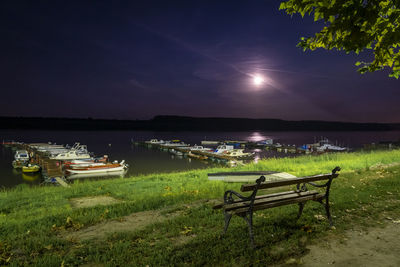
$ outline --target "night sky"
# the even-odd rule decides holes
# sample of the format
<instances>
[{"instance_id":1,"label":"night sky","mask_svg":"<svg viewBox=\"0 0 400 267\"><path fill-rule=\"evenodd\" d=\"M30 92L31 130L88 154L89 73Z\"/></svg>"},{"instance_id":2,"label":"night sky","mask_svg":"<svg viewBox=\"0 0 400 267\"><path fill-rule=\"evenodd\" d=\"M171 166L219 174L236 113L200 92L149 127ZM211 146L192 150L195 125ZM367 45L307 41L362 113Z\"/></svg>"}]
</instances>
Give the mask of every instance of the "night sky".
<instances>
[{"instance_id":1,"label":"night sky","mask_svg":"<svg viewBox=\"0 0 400 267\"><path fill-rule=\"evenodd\" d=\"M371 54L366 53L359 56L342 52L321 50L304 52L296 46L301 36L309 36L322 28L323 24L314 22L311 17L290 16L279 10L280 1L121 1L0 1L0 85L1 91L0 116L27 116L132 119L149 119L156 115L175 115L205 117L277 118L291 120L323 120L365 122L400 122L400 81L389 77L387 71L363 74L356 73L355 61L371 59ZM254 76L264 77L262 85L254 85Z\"/></svg>"}]
</instances>

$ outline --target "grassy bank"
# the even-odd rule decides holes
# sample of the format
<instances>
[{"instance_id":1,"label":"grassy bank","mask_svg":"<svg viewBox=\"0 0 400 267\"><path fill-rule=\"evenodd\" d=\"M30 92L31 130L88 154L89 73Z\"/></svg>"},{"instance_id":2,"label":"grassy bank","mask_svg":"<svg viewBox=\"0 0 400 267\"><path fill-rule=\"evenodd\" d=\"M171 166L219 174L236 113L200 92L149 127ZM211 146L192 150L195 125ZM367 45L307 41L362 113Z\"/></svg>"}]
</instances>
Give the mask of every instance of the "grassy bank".
<instances>
[{"instance_id":1,"label":"grassy bank","mask_svg":"<svg viewBox=\"0 0 400 267\"><path fill-rule=\"evenodd\" d=\"M258 212L254 221L256 242L260 248L256 250L249 249L247 226L242 219L234 217L227 235L221 240L220 235L223 225L223 217L220 211L211 210L211 200L221 198L226 189L238 189L241 184L229 184L218 181L208 181L207 172L223 171L225 169L210 169L167 174L158 174L111 180L76 182L71 188L49 187L37 187L31 188L22 185L10 190L0 191L0 265L5 264L17 265L28 264L52 266L89 264L122 265L233 265L266 264L283 260L288 257L295 257L304 253L305 245L326 233L333 234L357 225L368 225L370 221L377 219L383 213L399 215L400 206L397 201L400 196L400 167L395 166L383 169L371 166L400 162L400 150L386 151L332 154L266 160L240 167L234 170L270 170L287 172L299 176L330 172L336 166L342 167L342 173L332 186L332 212L335 216L336 230L329 230L327 221L318 221L314 215L324 214L322 206L317 203L308 203L300 221L294 220L297 210L295 205ZM130 229L92 239L82 240L79 235L88 229L114 221L129 221L128 215L140 212L148 222L140 227ZM110 196L120 201L116 204L104 205L82 208L74 208L70 200L88 196ZM78 233L77 237L71 238L73 233ZM167 219L156 220L162 217Z\"/></svg>"}]
</instances>

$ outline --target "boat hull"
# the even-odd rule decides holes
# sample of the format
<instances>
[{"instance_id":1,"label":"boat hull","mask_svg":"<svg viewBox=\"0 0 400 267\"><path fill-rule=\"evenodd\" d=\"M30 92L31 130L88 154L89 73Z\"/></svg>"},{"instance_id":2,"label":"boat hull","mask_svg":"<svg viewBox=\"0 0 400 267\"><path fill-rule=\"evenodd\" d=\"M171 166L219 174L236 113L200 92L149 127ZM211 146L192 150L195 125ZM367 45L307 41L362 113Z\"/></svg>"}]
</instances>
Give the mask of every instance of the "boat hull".
<instances>
[{"instance_id":1,"label":"boat hull","mask_svg":"<svg viewBox=\"0 0 400 267\"><path fill-rule=\"evenodd\" d=\"M22 172L27 173L35 173L40 171L40 167L38 166L23 166L22 168Z\"/></svg>"},{"instance_id":2,"label":"boat hull","mask_svg":"<svg viewBox=\"0 0 400 267\"><path fill-rule=\"evenodd\" d=\"M99 174L103 173L120 172L126 169L126 166L117 166L119 167L103 168L91 168L79 170L80 169L68 169L67 171L72 174L92 174L99 173Z\"/></svg>"}]
</instances>

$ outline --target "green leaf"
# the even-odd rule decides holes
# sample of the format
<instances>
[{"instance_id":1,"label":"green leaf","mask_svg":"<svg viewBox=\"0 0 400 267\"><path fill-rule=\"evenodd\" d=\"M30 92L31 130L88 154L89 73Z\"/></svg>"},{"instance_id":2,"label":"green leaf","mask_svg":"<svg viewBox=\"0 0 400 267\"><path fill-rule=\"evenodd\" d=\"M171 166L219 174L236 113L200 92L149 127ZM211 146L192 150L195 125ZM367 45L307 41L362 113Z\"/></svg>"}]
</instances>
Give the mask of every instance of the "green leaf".
<instances>
[{"instance_id":1,"label":"green leaf","mask_svg":"<svg viewBox=\"0 0 400 267\"><path fill-rule=\"evenodd\" d=\"M317 21L323 18L328 25L319 32L315 33L315 35L307 38L302 37L297 45L304 50L314 50L318 48L343 50L347 53L355 52L357 54L361 53L364 49L369 49L373 51L374 59L370 62L356 62L355 66L363 66L357 70L361 73L372 72L385 68L389 68L393 72L388 76L398 78L399 76L400 53L398 47L400 47L400 2L389 0L373 1L347 0L338 2L335 0L288 0L280 4L280 9L286 9L286 13L293 15L298 13L303 17L314 12L314 20Z\"/></svg>"}]
</instances>

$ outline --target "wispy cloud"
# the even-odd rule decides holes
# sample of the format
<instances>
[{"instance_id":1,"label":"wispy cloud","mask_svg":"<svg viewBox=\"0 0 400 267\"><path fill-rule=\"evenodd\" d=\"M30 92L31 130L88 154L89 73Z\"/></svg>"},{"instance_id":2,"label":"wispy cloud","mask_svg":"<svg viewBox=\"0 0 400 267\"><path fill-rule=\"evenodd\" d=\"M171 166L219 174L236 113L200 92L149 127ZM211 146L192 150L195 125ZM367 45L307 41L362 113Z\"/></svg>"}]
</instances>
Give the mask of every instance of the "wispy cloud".
<instances>
[{"instance_id":1,"label":"wispy cloud","mask_svg":"<svg viewBox=\"0 0 400 267\"><path fill-rule=\"evenodd\" d=\"M146 86L142 83L138 81L135 79L130 79L128 82L131 86L139 88L147 88L147 86Z\"/></svg>"}]
</instances>

